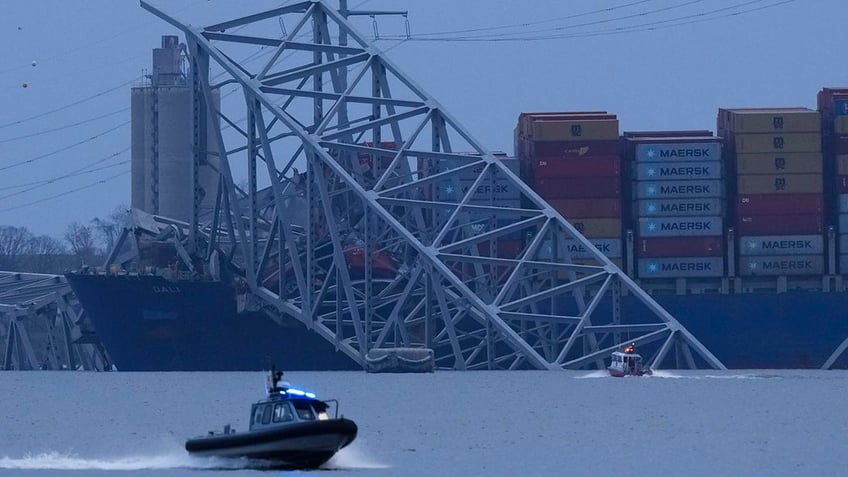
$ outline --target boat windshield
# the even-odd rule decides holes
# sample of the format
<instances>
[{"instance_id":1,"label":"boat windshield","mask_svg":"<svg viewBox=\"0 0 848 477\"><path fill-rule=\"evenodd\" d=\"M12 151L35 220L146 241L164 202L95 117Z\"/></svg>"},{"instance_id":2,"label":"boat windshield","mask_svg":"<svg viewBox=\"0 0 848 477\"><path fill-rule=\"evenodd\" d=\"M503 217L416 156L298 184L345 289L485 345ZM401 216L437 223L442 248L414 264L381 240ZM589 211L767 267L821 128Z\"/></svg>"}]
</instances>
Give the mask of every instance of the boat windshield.
<instances>
[{"instance_id":1,"label":"boat windshield","mask_svg":"<svg viewBox=\"0 0 848 477\"><path fill-rule=\"evenodd\" d=\"M315 420L315 414L309 402L305 400L293 400L291 401L300 420Z\"/></svg>"}]
</instances>

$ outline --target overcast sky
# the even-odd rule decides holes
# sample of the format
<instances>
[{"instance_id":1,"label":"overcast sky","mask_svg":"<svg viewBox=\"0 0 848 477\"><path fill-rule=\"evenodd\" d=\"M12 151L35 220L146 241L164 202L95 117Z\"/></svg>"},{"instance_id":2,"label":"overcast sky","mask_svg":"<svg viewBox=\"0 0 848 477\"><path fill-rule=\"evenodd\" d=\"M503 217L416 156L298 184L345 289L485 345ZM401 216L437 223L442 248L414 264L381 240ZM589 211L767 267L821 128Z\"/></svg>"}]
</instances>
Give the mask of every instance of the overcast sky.
<instances>
[{"instance_id":1,"label":"overcast sky","mask_svg":"<svg viewBox=\"0 0 848 477\"><path fill-rule=\"evenodd\" d=\"M622 130L714 129L718 107L815 106L816 93L822 86L848 86L848 67L844 66L847 0L597 0L589 2L558 0L350 0L351 8L408 10L412 41L399 42L391 37L404 34L406 22L400 17L378 18L379 47L461 122L485 147L512 153L514 124L522 111L606 110L619 116ZM24 226L36 233L60 237L68 223L104 216L130 199L129 154L129 89L140 81L142 70L151 66L151 49L159 46L161 35L179 33L132 1L116 0L4 2L0 25L0 44L4 45L0 67L0 225ZM239 2L219 0L152 1L185 22L201 26L279 5L282 1ZM365 16L355 22L370 38L375 34L371 19ZM487 41L421 41L461 36ZM466 30L473 32L430 34Z\"/></svg>"}]
</instances>

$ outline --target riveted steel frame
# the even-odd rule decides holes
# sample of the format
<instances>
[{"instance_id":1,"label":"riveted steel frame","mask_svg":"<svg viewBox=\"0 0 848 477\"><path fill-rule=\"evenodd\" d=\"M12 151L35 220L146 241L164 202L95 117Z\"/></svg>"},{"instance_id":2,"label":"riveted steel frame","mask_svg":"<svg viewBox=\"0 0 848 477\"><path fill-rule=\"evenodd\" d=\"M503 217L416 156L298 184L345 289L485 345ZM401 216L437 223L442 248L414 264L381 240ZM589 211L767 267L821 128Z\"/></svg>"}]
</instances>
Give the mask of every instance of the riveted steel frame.
<instances>
[{"instance_id":1,"label":"riveted steel frame","mask_svg":"<svg viewBox=\"0 0 848 477\"><path fill-rule=\"evenodd\" d=\"M459 122L354 28L343 14L318 0L306 1L201 28L193 27L142 1L143 7L184 32L191 52L197 111L211 110L221 179L215 211L210 218L194 214L191 226L189 251L222 252L249 288L248 306L266 311L275 321L296 320L316 332L364 367L369 348L398 346L434 348L438 367L458 369L573 369L597 366L624 342L659 343L651 364L659 368L672 348L681 350L686 366L696 367L691 348L704 366L724 368L705 347L509 169L500 158L483 148ZM213 88L235 84L244 95L244 109L214 108ZM272 48L271 59L257 67L234 60L234 49L245 45ZM294 25L282 39L256 32L263 22L281 18ZM635 296L647 311L637 316L622 316L619 301L622 294ZM509 205L496 198L496 183L518 192ZM204 161L206 138L195 137L198 165ZM588 261L575 258L570 244L577 244L589 253ZM226 80L211 84L210 66L220 69ZM233 170L248 181L246 187L236 185ZM197 131L204 131L205 115L197 115ZM238 114L246 116L247 126L239 127Z\"/></svg>"}]
</instances>

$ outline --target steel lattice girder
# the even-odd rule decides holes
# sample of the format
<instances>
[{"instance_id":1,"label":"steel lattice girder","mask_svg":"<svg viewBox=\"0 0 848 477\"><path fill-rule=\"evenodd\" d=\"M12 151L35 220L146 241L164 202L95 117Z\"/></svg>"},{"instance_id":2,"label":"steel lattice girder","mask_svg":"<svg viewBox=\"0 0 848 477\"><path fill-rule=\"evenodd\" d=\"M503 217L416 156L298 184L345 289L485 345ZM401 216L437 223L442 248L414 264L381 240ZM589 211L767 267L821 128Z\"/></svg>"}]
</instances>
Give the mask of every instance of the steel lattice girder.
<instances>
[{"instance_id":1,"label":"steel lattice girder","mask_svg":"<svg viewBox=\"0 0 848 477\"><path fill-rule=\"evenodd\" d=\"M264 309L276 320L297 319L364 366L368 349L389 346L433 347L439 367L462 369L554 369L596 366L624 342L660 342L651 364L659 367L673 345L695 367L690 347L707 366L724 369L723 365L693 336L497 158L481 146L451 115L354 29L343 14L317 0L300 3L197 29L143 2L142 6L184 32L191 53L196 123L203 124L210 109L218 152L207 151L203 125L195 129L195 169L210 165L221 173L215 212L208 218L199 213L197 194L188 247L209 257L213 250L223 250L243 276L251 293L251 306ZM244 94L244 129L237 118L214 106L213 89L234 85ZM257 68L233 59L247 45L268 49L272 57ZM637 296L646 310L637 317L621 315L619 301L623 293ZM263 32L278 21L296 24L282 39ZM518 194L508 205L496 199L497 187L510 187ZM212 85L210 68L217 68L226 79ZM236 187L233 171L243 171L246 186ZM589 260L574 257L574 245L586 250Z\"/></svg>"}]
</instances>

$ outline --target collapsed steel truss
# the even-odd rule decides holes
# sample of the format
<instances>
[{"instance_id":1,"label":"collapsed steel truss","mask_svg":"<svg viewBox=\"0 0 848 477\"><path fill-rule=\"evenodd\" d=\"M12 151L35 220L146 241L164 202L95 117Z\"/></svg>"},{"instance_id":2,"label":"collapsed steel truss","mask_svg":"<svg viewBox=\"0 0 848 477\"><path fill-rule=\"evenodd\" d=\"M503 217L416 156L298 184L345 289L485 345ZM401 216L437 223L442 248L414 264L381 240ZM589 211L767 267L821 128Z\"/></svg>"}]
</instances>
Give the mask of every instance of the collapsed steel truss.
<instances>
[{"instance_id":1,"label":"collapsed steel truss","mask_svg":"<svg viewBox=\"0 0 848 477\"><path fill-rule=\"evenodd\" d=\"M189 46L195 102L195 205L185 244L186 252L210 260L222 252L250 289L247 306L265 310L276 321L296 319L364 366L368 349L395 346L433 348L438 367L460 369L576 369L597 366L624 342L653 343L651 366L661 367L674 356L682 357L682 366L725 368L703 345L484 147L442 107L352 27L344 0L339 11L317 0L301 2L202 28L183 23L143 1L141 6L183 31ZM214 214L204 216L197 170L213 166L221 174ZM244 109L231 114L215 107L214 90L236 86L244 95ZM508 208L495 200L494 184L505 183L521 192L521 206ZM271 49L270 59L257 67L233 59L246 47ZM638 316L621 314L620 301L623 294L634 295L645 307ZM207 147L207 110L216 136L217 153ZM218 68L226 79L213 83L209 68ZM585 249L591 259L575 259L574 247ZM278 24L294 25L280 39ZM237 186L238 177L246 179L246 186ZM239 116L246 117L246 127L240 126Z\"/></svg>"},{"instance_id":2,"label":"collapsed steel truss","mask_svg":"<svg viewBox=\"0 0 848 477\"><path fill-rule=\"evenodd\" d=\"M111 369L111 361L86 321L84 313L63 276L31 273L0 272L0 369L7 370L107 370Z\"/></svg>"}]
</instances>

